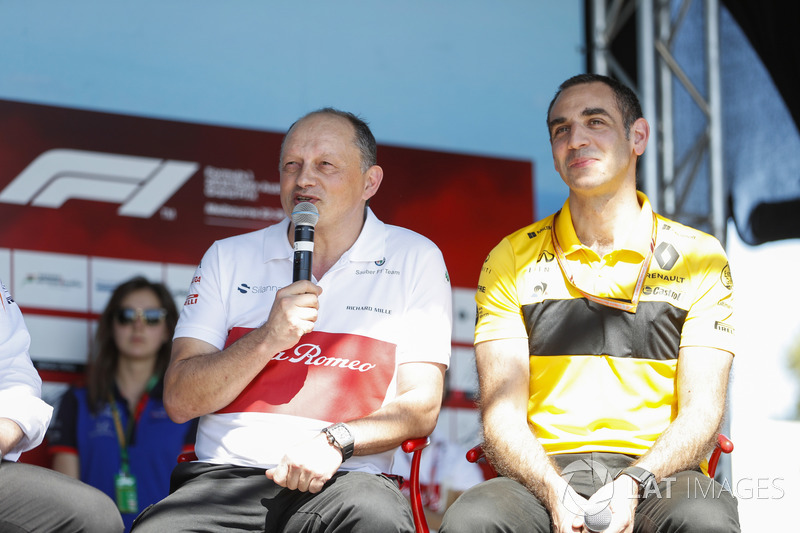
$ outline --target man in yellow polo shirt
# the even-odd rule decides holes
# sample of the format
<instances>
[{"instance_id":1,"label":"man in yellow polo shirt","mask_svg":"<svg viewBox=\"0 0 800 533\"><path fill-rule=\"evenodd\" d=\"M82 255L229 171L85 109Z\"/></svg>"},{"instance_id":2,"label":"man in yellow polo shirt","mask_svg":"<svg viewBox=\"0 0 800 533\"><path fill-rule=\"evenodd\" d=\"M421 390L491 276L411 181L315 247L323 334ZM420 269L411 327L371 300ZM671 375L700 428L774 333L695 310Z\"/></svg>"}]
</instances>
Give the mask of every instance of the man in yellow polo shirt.
<instances>
[{"instance_id":1,"label":"man in yellow polo shirt","mask_svg":"<svg viewBox=\"0 0 800 533\"><path fill-rule=\"evenodd\" d=\"M505 531L578 532L604 529L608 532L739 531L736 499L723 487L704 477L697 468L714 443L723 416L728 375L733 357L732 282L725 252L714 237L656 215L646 197L636 190L636 166L647 145L650 130L634 92L615 80L599 75L580 75L563 82L551 103L547 119L555 167L569 188L569 197L559 212L505 237L490 253L483 266L477 295L476 358L480 383L485 452L501 476L470 489L447 511L441 532Z\"/></svg>"}]
</instances>

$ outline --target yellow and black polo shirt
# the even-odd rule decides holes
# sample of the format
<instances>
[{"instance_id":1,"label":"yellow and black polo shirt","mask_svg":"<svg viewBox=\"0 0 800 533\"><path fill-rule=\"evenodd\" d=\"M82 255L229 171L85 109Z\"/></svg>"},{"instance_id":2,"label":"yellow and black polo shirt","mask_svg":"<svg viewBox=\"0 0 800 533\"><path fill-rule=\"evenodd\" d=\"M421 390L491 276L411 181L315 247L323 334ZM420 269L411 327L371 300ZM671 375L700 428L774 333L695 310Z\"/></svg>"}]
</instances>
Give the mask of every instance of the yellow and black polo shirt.
<instances>
[{"instance_id":1,"label":"yellow and black polo shirt","mask_svg":"<svg viewBox=\"0 0 800 533\"><path fill-rule=\"evenodd\" d=\"M642 455L677 415L676 372L679 349L686 346L712 347L733 353L732 281L726 256L717 238L657 215L655 249L635 314L589 301L568 283L556 259L552 237L553 215L505 237L491 252L484 263L476 296L478 316L475 343L508 338L528 338L530 358L530 395L527 413L534 432L548 453L603 451ZM572 225L568 200L557 219L556 234L575 284L585 292L607 298L630 301L643 260L651 244L653 214L648 199L639 192L642 213L625 246L602 257L580 243Z\"/></svg>"}]
</instances>

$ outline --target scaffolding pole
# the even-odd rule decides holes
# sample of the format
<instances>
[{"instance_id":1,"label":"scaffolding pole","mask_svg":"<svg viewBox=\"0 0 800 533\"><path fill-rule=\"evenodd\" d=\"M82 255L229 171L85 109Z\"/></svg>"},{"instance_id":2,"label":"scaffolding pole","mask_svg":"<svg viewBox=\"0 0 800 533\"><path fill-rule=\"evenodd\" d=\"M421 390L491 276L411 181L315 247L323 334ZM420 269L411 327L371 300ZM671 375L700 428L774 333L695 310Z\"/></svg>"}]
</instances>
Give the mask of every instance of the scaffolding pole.
<instances>
[{"instance_id":1,"label":"scaffolding pole","mask_svg":"<svg viewBox=\"0 0 800 533\"><path fill-rule=\"evenodd\" d=\"M674 52L676 42L680 37L679 33L693 0L591 0L591 65L594 72L614 77L632 87L639 96L645 117L652 124L649 148L640 168L639 181L656 211L670 218L713 234L725 245L726 221L725 186L723 175L719 38L719 0L697 0L703 2L703 79L699 80L705 91L690 79ZM680 161L676 160L676 114L674 89L677 85L683 88L705 118L706 124ZM626 71L623 60L614 56L614 42L623 26L632 23L636 24L636 73ZM702 198L692 192L699 189L708 193Z\"/></svg>"},{"instance_id":2,"label":"scaffolding pole","mask_svg":"<svg viewBox=\"0 0 800 533\"><path fill-rule=\"evenodd\" d=\"M675 54L679 33L691 8L692 0L588 0L592 10L591 24L590 67L594 73L615 77L635 90L640 99L644 115L651 125L650 145L639 171L639 181L656 211L669 218L713 234L725 247L727 230L726 187L723 174L719 28L719 0L697 0L703 2L703 64L701 81L705 86L705 95L692 81ZM675 90L679 87L686 91L706 121L699 135L690 142L685 154L679 161L676 157L676 133L677 113L686 111L675 106ZM624 70L625 60L614 56L614 43L624 24L636 23L635 62L627 61L628 67L635 66L636 74ZM731 479L731 465L729 456L723 455L717 470L717 480ZM696 190L707 191L707 195L692 195ZM727 433L730 428L726 421L722 430Z\"/></svg>"}]
</instances>

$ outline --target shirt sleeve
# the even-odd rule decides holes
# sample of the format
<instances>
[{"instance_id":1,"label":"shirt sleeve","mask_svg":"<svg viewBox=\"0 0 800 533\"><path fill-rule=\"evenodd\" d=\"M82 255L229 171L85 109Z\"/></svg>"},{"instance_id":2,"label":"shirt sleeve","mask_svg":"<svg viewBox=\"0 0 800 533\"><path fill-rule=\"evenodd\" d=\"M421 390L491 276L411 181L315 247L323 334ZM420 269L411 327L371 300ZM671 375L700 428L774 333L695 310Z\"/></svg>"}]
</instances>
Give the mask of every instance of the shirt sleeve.
<instances>
[{"instance_id":1,"label":"shirt sleeve","mask_svg":"<svg viewBox=\"0 0 800 533\"><path fill-rule=\"evenodd\" d=\"M697 295L689 310L682 330L681 347L690 346L702 346L715 348L735 353L735 330L733 296L733 283L729 263L721 244L709 236L709 242L698 248L697 256L692 259L697 262L695 286Z\"/></svg>"},{"instance_id":2,"label":"shirt sleeve","mask_svg":"<svg viewBox=\"0 0 800 533\"><path fill-rule=\"evenodd\" d=\"M523 318L517 288L517 275L515 267L515 255L510 242L506 237L492 250L483 265L476 294L477 314L475 344L491 340L528 337Z\"/></svg>"},{"instance_id":3,"label":"shirt sleeve","mask_svg":"<svg viewBox=\"0 0 800 533\"><path fill-rule=\"evenodd\" d=\"M30 337L19 308L12 298L5 285L0 282L2 302L0 308L0 418L12 419L21 429L24 436L12 450L7 450L4 459L14 461L19 458L20 454L37 446L43 439L52 414L52 407L41 400L41 380L31 361L29 354Z\"/></svg>"},{"instance_id":4,"label":"shirt sleeve","mask_svg":"<svg viewBox=\"0 0 800 533\"><path fill-rule=\"evenodd\" d=\"M228 332L226 318L228 314L225 303L222 299L219 277L219 243L214 243L204 256L193 277L186 302L182 308L179 320L176 326L174 338L187 337L198 339L208 343L220 350L224 348Z\"/></svg>"},{"instance_id":5,"label":"shirt sleeve","mask_svg":"<svg viewBox=\"0 0 800 533\"><path fill-rule=\"evenodd\" d=\"M448 273L440 250L427 240L425 246L419 245L420 257L416 264L417 269L409 300L409 305L403 320L403 329L406 333L398 351L398 362L403 363L416 361L438 363L449 367L451 344L452 320L452 292Z\"/></svg>"}]
</instances>

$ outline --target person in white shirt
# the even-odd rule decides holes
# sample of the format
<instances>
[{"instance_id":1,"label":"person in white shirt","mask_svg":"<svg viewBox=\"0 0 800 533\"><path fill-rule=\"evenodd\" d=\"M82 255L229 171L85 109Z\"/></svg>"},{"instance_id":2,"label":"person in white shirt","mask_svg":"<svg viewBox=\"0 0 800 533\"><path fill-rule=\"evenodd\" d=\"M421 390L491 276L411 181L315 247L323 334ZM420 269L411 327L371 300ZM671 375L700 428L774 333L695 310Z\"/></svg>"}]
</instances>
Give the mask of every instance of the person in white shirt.
<instances>
[{"instance_id":1,"label":"person in white shirt","mask_svg":"<svg viewBox=\"0 0 800 533\"><path fill-rule=\"evenodd\" d=\"M4 285L0 282L0 413L0 531L51 532L123 532L123 522L113 501L101 492L77 480L45 468L16 462L22 453L35 447L41 443L52 415L52 407L41 400L41 380L30 359L29 352L30 337L19 308Z\"/></svg>"},{"instance_id":2,"label":"person in white shirt","mask_svg":"<svg viewBox=\"0 0 800 533\"><path fill-rule=\"evenodd\" d=\"M312 279L292 282L294 228L289 218L268 228L213 243L197 269L176 330L172 358L165 379L165 407L176 423L200 416L196 445L198 462L180 464L172 474L173 494L138 516L134 532L244 530L278 532L413 532L411 510L395 483L380 473L391 471L393 451L406 439L428 435L435 426L441 402L444 372L450 360L451 290L444 260L436 245L417 233L381 222L367 205L382 183L383 171L376 163L376 142L366 123L353 114L327 108L306 115L291 126L283 142L280 160L281 201L287 216L302 202L314 203L320 216L315 228Z\"/></svg>"}]
</instances>

